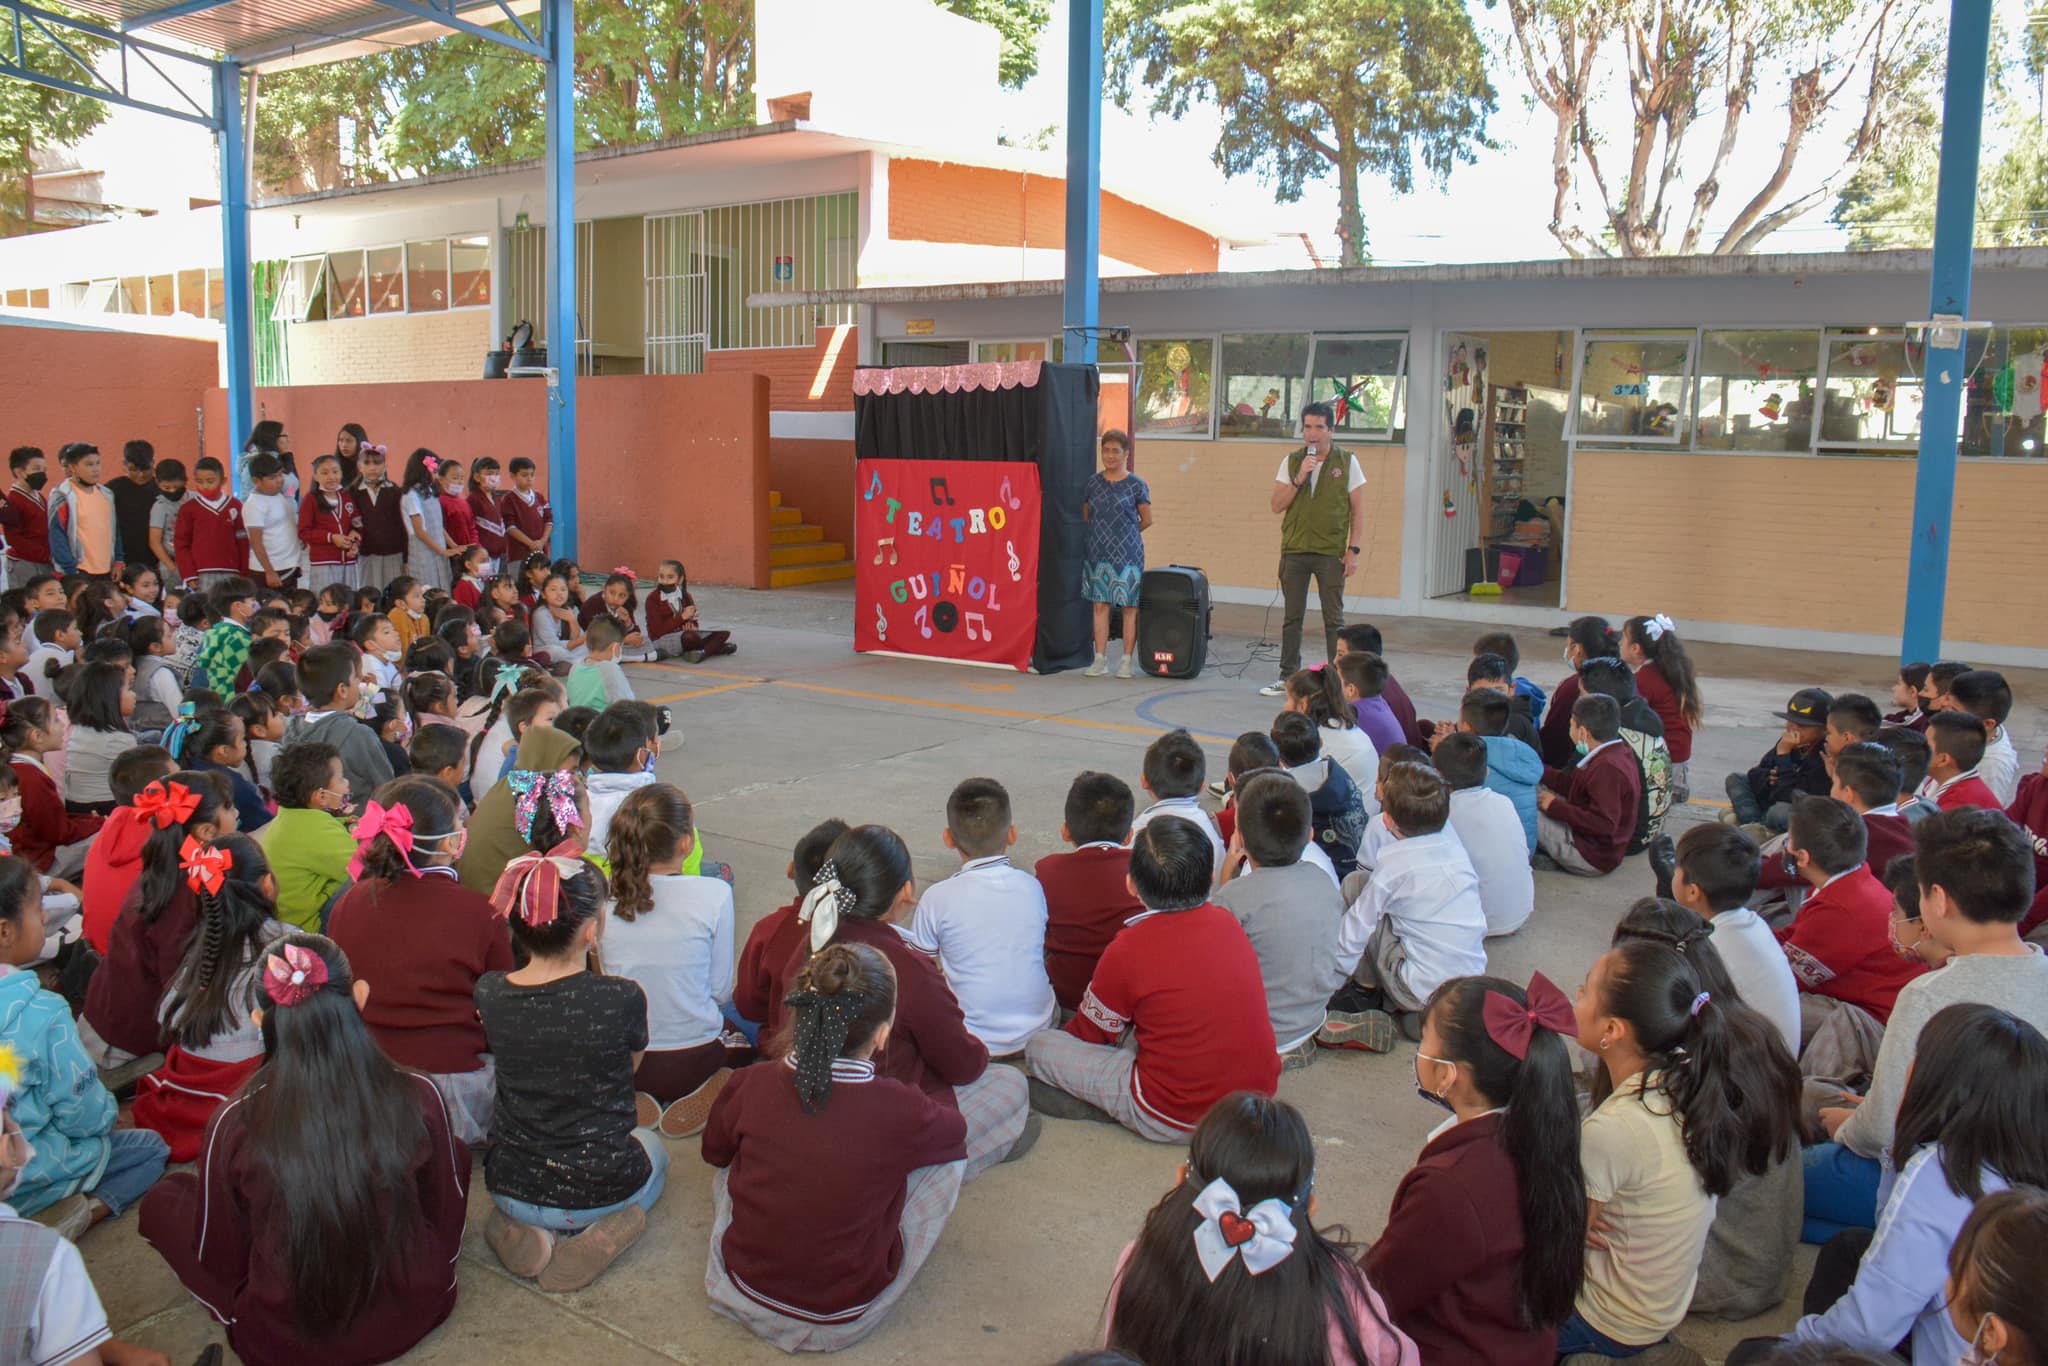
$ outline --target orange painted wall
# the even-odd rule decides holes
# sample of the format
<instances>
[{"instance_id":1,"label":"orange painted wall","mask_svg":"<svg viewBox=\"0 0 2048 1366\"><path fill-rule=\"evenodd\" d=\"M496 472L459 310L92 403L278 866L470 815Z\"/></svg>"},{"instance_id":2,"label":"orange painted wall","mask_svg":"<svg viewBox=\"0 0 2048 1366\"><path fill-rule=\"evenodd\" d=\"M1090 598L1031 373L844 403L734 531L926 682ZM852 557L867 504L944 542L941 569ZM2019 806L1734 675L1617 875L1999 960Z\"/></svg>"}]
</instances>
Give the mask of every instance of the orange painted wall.
<instances>
[{"instance_id":1,"label":"orange painted wall","mask_svg":"<svg viewBox=\"0 0 2048 1366\"><path fill-rule=\"evenodd\" d=\"M769 469L770 486L781 493L786 506L797 506L806 522L824 526L827 539L851 547L854 543L855 497L855 450L853 441L775 438L770 439Z\"/></svg>"},{"instance_id":2,"label":"orange painted wall","mask_svg":"<svg viewBox=\"0 0 2048 1366\"><path fill-rule=\"evenodd\" d=\"M759 375L587 377L578 384L579 559L586 571L626 564L650 578L661 558L684 559L693 580L708 583L766 588L768 580L768 378ZM315 386L259 390L261 414L284 421L303 459L326 448L343 421L357 421L392 450L394 462L422 444L457 459L490 453L504 463L521 454L537 460L546 489L546 389L537 380L471 381ZM226 456L225 395L217 388L207 393L209 454Z\"/></svg>"},{"instance_id":3,"label":"orange painted wall","mask_svg":"<svg viewBox=\"0 0 2048 1366\"><path fill-rule=\"evenodd\" d=\"M858 329L849 325L842 327L819 327L814 346L706 351L704 363L707 375L725 375L755 373L766 375L770 382L770 408L779 411L852 411L853 405L852 377L858 356Z\"/></svg>"},{"instance_id":4,"label":"orange painted wall","mask_svg":"<svg viewBox=\"0 0 2048 1366\"><path fill-rule=\"evenodd\" d=\"M1617 615L1658 611L1701 620L1896 636L1903 620L1915 466L1910 459L1760 457L1581 451L1574 456L1566 589L1569 610ZM2048 469L2036 463L1965 462L1959 466L1944 633L1951 640L2038 648L2048 637L2048 601L2030 590L2014 548L2038 544L2048 499Z\"/></svg>"},{"instance_id":5,"label":"orange painted wall","mask_svg":"<svg viewBox=\"0 0 2048 1366\"><path fill-rule=\"evenodd\" d=\"M892 159L889 166L889 238L898 241L922 241L1064 249L1065 182L1061 179L995 169L918 160ZM1219 268L1218 241L1199 229L1106 192L1101 197L1101 253L1155 273L1213 272Z\"/></svg>"},{"instance_id":6,"label":"orange painted wall","mask_svg":"<svg viewBox=\"0 0 2048 1366\"><path fill-rule=\"evenodd\" d=\"M199 453L199 397L218 382L217 346L209 341L133 334L0 324L0 411L6 414L5 447L39 445L51 459L51 483L63 477L54 464L58 449L69 441L90 441L102 450L104 473L110 477L120 470L120 449L128 439L145 439L155 445L158 457L191 460Z\"/></svg>"}]
</instances>

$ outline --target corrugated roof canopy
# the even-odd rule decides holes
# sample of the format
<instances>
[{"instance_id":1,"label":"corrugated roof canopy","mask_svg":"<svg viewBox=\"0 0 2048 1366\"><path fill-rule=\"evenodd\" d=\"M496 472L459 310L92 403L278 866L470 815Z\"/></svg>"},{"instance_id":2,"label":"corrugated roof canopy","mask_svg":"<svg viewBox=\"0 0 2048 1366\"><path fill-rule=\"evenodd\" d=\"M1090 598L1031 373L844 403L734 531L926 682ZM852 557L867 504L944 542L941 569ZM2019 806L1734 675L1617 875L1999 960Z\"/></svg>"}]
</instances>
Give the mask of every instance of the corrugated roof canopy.
<instances>
[{"instance_id":1,"label":"corrugated roof canopy","mask_svg":"<svg viewBox=\"0 0 2048 1366\"><path fill-rule=\"evenodd\" d=\"M401 7L367 0L145 0L69 0L74 8L128 31L171 40L235 59L250 67L275 69L326 61L437 39L466 23L487 25L502 22L509 13L530 14L538 8L538 0L511 0L510 4L415 0ZM449 25L431 17L437 11L458 22Z\"/></svg>"}]
</instances>

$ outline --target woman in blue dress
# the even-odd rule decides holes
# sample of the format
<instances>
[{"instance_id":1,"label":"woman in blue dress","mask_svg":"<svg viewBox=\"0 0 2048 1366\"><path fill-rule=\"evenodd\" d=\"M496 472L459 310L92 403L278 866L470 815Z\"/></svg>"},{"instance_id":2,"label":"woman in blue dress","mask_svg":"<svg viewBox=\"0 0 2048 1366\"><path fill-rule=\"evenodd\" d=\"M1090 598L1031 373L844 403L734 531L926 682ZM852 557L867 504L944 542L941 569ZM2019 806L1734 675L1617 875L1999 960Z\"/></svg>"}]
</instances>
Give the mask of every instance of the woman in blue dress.
<instances>
[{"instance_id":1,"label":"woman in blue dress","mask_svg":"<svg viewBox=\"0 0 2048 1366\"><path fill-rule=\"evenodd\" d=\"M1113 428L1100 437L1101 470L1091 476L1084 488L1082 512L1090 533L1084 566L1083 597L1093 604L1094 660L1086 675L1096 677L1106 674L1110 606L1123 607L1123 655L1116 677L1133 677L1133 654L1137 641L1139 588L1144 568L1142 533L1152 524L1152 503L1146 483L1128 470L1129 436Z\"/></svg>"}]
</instances>

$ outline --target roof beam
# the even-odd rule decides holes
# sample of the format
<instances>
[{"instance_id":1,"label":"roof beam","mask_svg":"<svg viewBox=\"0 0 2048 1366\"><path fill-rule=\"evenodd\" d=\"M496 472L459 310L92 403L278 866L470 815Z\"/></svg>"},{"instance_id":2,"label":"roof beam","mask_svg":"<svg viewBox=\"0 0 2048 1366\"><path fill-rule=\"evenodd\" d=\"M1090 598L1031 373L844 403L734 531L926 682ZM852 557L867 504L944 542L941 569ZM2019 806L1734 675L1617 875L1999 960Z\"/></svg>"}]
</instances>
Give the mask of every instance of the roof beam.
<instances>
[{"instance_id":1,"label":"roof beam","mask_svg":"<svg viewBox=\"0 0 2048 1366\"><path fill-rule=\"evenodd\" d=\"M167 58L191 64L211 74L215 64L205 58L137 38L102 25L55 12L21 0L0 0L0 15L6 16L10 41L0 46L0 76L9 76L42 87L177 119L218 132L218 119L211 110L196 101L165 73L157 58ZM116 45L121 55L114 80L103 75L62 36L65 32L90 35ZM136 94L130 84L130 56L140 59L182 102L182 106ZM30 65L26 29L34 28L59 50L58 71L37 70Z\"/></svg>"},{"instance_id":2,"label":"roof beam","mask_svg":"<svg viewBox=\"0 0 2048 1366\"><path fill-rule=\"evenodd\" d=\"M458 16L454 0L438 4L431 0L377 0L384 7L436 23L458 32L506 47L533 58L545 61L549 55L546 50L500 0L499 7L524 37L504 32Z\"/></svg>"},{"instance_id":3,"label":"roof beam","mask_svg":"<svg viewBox=\"0 0 2048 1366\"><path fill-rule=\"evenodd\" d=\"M356 46L360 40L381 37L378 49L394 41L406 44L433 41L455 28L535 57L544 57L544 48L536 41L530 49L521 44L533 31L528 25L520 24L521 38L515 38L478 23L476 19L502 11L516 19L519 11L533 12L540 0L454 0L448 3L427 3L423 0L411 0L403 5L379 2L384 12L363 16L349 23L323 28L312 27L276 32L233 53L246 69L262 68L271 70L336 61L371 49Z\"/></svg>"},{"instance_id":4,"label":"roof beam","mask_svg":"<svg viewBox=\"0 0 2048 1366\"><path fill-rule=\"evenodd\" d=\"M226 6L235 0L179 0L161 8L122 18L118 27L124 32L133 32L174 19Z\"/></svg>"}]
</instances>

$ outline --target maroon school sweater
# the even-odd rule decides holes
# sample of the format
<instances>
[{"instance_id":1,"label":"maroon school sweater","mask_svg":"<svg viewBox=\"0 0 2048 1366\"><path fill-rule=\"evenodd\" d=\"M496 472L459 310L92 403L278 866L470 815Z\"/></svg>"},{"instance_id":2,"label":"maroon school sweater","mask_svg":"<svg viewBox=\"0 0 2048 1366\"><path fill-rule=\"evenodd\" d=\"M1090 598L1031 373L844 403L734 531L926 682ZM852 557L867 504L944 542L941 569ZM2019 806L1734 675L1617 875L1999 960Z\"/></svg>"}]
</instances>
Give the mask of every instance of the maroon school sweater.
<instances>
[{"instance_id":1,"label":"maroon school sweater","mask_svg":"<svg viewBox=\"0 0 2048 1366\"><path fill-rule=\"evenodd\" d=\"M181 501L173 529L173 547L179 576L188 582L203 573L245 574L249 566L248 540L240 500L228 495L211 507L195 492Z\"/></svg>"},{"instance_id":2,"label":"maroon school sweater","mask_svg":"<svg viewBox=\"0 0 2048 1366\"><path fill-rule=\"evenodd\" d=\"M358 554L365 556L403 554L407 551L407 533L400 507L402 490L395 484L385 480L374 493L361 484L348 492L360 519L363 538Z\"/></svg>"},{"instance_id":3,"label":"maroon school sweater","mask_svg":"<svg viewBox=\"0 0 2048 1366\"><path fill-rule=\"evenodd\" d=\"M1621 862L1635 831L1642 784L1641 767L1626 744L1616 741L1595 750L1586 761L1565 769L1546 768L1542 785L1561 796L1544 813L1571 829L1575 847L1591 866L1602 873L1613 871Z\"/></svg>"},{"instance_id":4,"label":"maroon school sweater","mask_svg":"<svg viewBox=\"0 0 2048 1366\"><path fill-rule=\"evenodd\" d=\"M170 901L154 922L143 923L140 912L142 885L139 877L123 902L110 931L107 955L90 980L83 1015L105 1042L139 1056L158 1051L164 1043L157 1011L169 979L175 974L198 922L197 902L181 878Z\"/></svg>"},{"instance_id":5,"label":"maroon school sweater","mask_svg":"<svg viewBox=\"0 0 2048 1366\"><path fill-rule=\"evenodd\" d=\"M801 899L770 913L752 928L737 961L733 1003L741 1017L771 1030L781 1027L781 1020L770 1018L770 1002L780 1003L776 976L808 934L809 926L797 920Z\"/></svg>"},{"instance_id":6,"label":"maroon school sweater","mask_svg":"<svg viewBox=\"0 0 2048 1366\"><path fill-rule=\"evenodd\" d=\"M1861 1006L1881 1023L1887 1022L1902 986L1929 970L1921 960L1903 958L1892 948L1889 925L1893 903L1891 895L1866 866L1860 866L1812 893L1804 902L1790 927L1777 932L1800 990Z\"/></svg>"},{"instance_id":7,"label":"maroon school sweater","mask_svg":"<svg viewBox=\"0 0 2048 1366\"><path fill-rule=\"evenodd\" d=\"M1867 867L1881 882L1892 860L1903 854L1914 853L1915 845L1911 824L1903 816L1866 814L1864 818L1867 840ZM1758 885L1760 889L1781 889L1805 884L1799 874L1787 872L1781 858L1765 858Z\"/></svg>"},{"instance_id":8,"label":"maroon school sweater","mask_svg":"<svg viewBox=\"0 0 2048 1366\"><path fill-rule=\"evenodd\" d=\"M1414 705L1399 683L1389 673L1381 695L1401 727L1407 743L1426 749L1429 741L1421 731Z\"/></svg>"},{"instance_id":9,"label":"maroon school sweater","mask_svg":"<svg viewBox=\"0 0 2048 1366\"><path fill-rule=\"evenodd\" d=\"M1069 1011L1077 1010L1102 954L1130 919L1145 910L1126 885L1130 854L1127 847L1108 845L1089 845L1042 858L1033 870L1043 889L1049 914L1045 939L1045 964L1060 1007Z\"/></svg>"},{"instance_id":10,"label":"maroon school sweater","mask_svg":"<svg viewBox=\"0 0 2048 1366\"><path fill-rule=\"evenodd\" d=\"M513 970L509 931L487 898L461 885L450 869L430 869L425 876L364 880L345 894L332 911L327 933L349 956L355 976L371 984L371 996L362 1014L377 1042L396 1063L427 1073L473 1072L489 1046L474 1003L476 981L487 972Z\"/></svg>"},{"instance_id":11,"label":"maroon school sweater","mask_svg":"<svg viewBox=\"0 0 2048 1366\"><path fill-rule=\"evenodd\" d=\"M1500 1114L1486 1114L1456 1125L1428 1142L1394 1194L1386 1228L1363 1261L1368 1279L1379 1290L1392 1322L1414 1340L1423 1361L1487 1363L1491 1366L1549 1366L1556 1358L1557 1325L1527 1329L1521 1325L1519 1278L1525 1243L1515 1166L1499 1142Z\"/></svg>"},{"instance_id":12,"label":"maroon school sweater","mask_svg":"<svg viewBox=\"0 0 2048 1366\"><path fill-rule=\"evenodd\" d=\"M48 531L48 506L43 494L29 492L17 485L6 490L0 524L5 526L5 540L9 557L24 562L47 565L52 561Z\"/></svg>"},{"instance_id":13,"label":"maroon school sweater","mask_svg":"<svg viewBox=\"0 0 2048 1366\"><path fill-rule=\"evenodd\" d=\"M841 1059L833 1064L833 1085L820 1112L806 1114L795 1089L793 1068L784 1060L746 1068L734 1075L716 1101L700 1146L705 1162L727 1169L732 1218L721 1245L727 1271L740 1291L777 1313L821 1324L857 1317L900 1271L904 1252L899 1223L906 1198L906 1178L917 1168L963 1159L967 1126L959 1112L908 1083L877 1075L869 1062Z\"/></svg>"}]
</instances>

